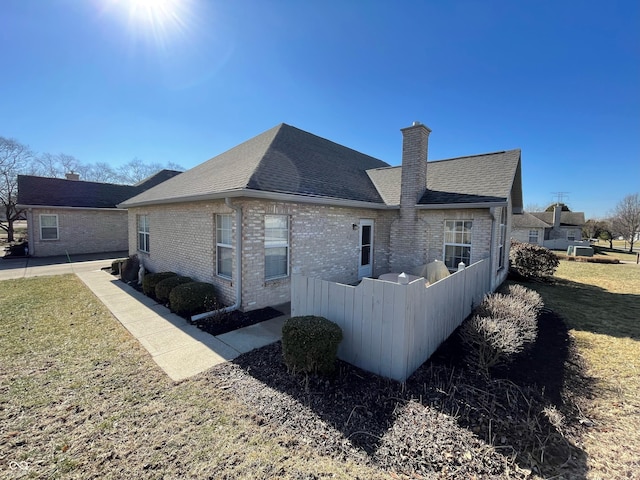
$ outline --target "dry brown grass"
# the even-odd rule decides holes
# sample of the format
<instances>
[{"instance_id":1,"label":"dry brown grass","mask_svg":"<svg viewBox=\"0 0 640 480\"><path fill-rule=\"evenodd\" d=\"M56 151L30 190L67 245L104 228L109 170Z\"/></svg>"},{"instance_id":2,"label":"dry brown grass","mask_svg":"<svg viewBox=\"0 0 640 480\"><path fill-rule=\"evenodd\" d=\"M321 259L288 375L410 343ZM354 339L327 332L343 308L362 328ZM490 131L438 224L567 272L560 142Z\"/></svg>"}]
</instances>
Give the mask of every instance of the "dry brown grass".
<instances>
[{"instance_id":1,"label":"dry brown grass","mask_svg":"<svg viewBox=\"0 0 640 480\"><path fill-rule=\"evenodd\" d=\"M319 455L283 434L275 434L269 426L257 424L251 412L235 400L234 393L214 388L204 375L177 384L170 381L139 345L74 275L4 281L0 286L0 478L301 478L311 478L311 472L319 477L344 478L388 478L380 469Z\"/></svg>"},{"instance_id":2,"label":"dry brown grass","mask_svg":"<svg viewBox=\"0 0 640 480\"><path fill-rule=\"evenodd\" d=\"M627 264L612 265L570 262L562 261L556 275L556 279L551 285L540 285L535 288L543 295L546 306L560 313L567 320L582 356L586 362L589 374L596 382L596 389L592 397L581 402L587 425L593 424L583 436L584 448L589 456L589 478L639 478L640 466L640 362L640 266Z\"/></svg>"}]
</instances>

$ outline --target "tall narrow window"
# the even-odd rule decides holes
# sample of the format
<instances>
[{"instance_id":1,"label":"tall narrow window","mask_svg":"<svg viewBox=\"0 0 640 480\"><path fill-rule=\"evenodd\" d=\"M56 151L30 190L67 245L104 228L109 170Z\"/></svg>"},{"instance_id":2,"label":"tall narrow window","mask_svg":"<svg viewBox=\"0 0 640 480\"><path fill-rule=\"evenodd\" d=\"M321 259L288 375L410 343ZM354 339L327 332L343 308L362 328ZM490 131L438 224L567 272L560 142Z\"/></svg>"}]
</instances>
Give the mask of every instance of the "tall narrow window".
<instances>
[{"instance_id":1,"label":"tall narrow window","mask_svg":"<svg viewBox=\"0 0 640 480\"><path fill-rule=\"evenodd\" d=\"M285 215L265 215L265 278L270 279L288 276L289 254L289 218Z\"/></svg>"},{"instance_id":2,"label":"tall narrow window","mask_svg":"<svg viewBox=\"0 0 640 480\"><path fill-rule=\"evenodd\" d=\"M40 234L41 240L59 240L58 223L58 215L52 214L42 214L39 216L40 220Z\"/></svg>"},{"instance_id":3,"label":"tall narrow window","mask_svg":"<svg viewBox=\"0 0 640 480\"><path fill-rule=\"evenodd\" d=\"M505 264L506 235L507 212L507 208L503 207L501 210L501 214L500 225L498 252L499 256L498 261L498 269L503 268Z\"/></svg>"},{"instance_id":4,"label":"tall narrow window","mask_svg":"<svg viewBox=\"0 0 640 480\"><path fill-rule=\"evenodd\" d=\"M528 239L528 243L534 244L538 244L539 242L539 233L537 229L530 229L529 232Z\"/></svg>"},{"instance_id":5,"label":"tall narrow window","mask_svg":"<svg viewBox=\"0 0 640 480\"><path fill-rule=\"evenodd\" d=\"M217 267L216 271L218 276L229 278L232 277L232 214L221 214L216 216L216 247Z\"/></svg>"},{"instance_id":6,"label":"tall narrow window","mask_svg":"<svg viewBox=\"0 0 640 480\"><path fill-rule=\"evenodd\" d=\"M150 241L149 220L147 215L138 215L138 250L149 253L150 249Z\"/></svg>"},{"instance_id":7,"label":"tall narrow window","mask_svg":"<svg viewBox=\"0 0 640 480\"><path fill-rule=\"evenodd\" d=\"M460 262L464 262L466 266L470 264L472 232L472 221L468 220L461 221L455 220L445 220L445 227L444 260L446 266L451 270L457 269Z\"/></svg>"}]
</instances>

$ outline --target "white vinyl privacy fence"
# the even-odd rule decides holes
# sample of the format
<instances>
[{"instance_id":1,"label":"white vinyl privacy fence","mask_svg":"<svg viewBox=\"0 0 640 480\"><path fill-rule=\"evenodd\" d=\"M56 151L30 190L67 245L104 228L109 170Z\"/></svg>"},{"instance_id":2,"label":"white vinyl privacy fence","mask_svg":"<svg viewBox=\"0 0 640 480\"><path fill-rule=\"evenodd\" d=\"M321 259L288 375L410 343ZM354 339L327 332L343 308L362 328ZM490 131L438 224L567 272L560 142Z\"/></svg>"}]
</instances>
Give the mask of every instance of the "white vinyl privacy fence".
<instances>
[{"instance_id":1,"label":"white vinyl privacy fence","mask_svg":"<svg viewBox=\"0 0 640 480\"><path fill-rule=\"evenodd\" d=\"M423 277L405 285L365 277L358 286L351 286L298 275L292 278L291 309L292 316L314 315L324 317L338 324L343 330L343 339L338 352L339 358L368 371L400 381L406 380L462 322L491 289L489 259L484 259L426 287Z\"/></svg>"}]
</instances>

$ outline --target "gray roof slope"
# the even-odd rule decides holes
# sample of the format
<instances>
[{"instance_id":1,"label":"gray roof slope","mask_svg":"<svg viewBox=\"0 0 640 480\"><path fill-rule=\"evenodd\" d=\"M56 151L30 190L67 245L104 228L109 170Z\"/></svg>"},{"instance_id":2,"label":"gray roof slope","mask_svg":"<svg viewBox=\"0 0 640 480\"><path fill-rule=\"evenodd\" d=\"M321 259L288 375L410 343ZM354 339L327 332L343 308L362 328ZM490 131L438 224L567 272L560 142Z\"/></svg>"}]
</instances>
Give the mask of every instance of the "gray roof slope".
<instances>
[{"instance_id":1,"label":"gray roof slope","mask_svg":"<svg viewBox=\"0 0 640 480\"><path fill-rule=\"evenodd\" d=\"M513 214L512 228L547 228L553 226L536 217L528 212L524 212L521 214Z\"/></svg>"},{"instance_id":2,"label":"gray roof slope","mask_svg":"<svg viewBox=\"0 0 640 480\"><path fill-rule=\"evenodd\" d=\"M418 203L424 205L475 203L502 201L512 194L514 204L521 206L520 177L520 149L427 162L427 189ZM400 205L401 174L402 168L398 166L373 170L367 172L387 205ZM512 191L515 186L518 190Z\"/></svg>"},{"instance_id":3,"label":"gray roof slope","mask_svg":"<svg viewBox=\"0 0 640 480\"><path fill-rule=\"evenodd\" d=\"M387 163L286 124L281 124L123 203L124 207L158 202L187 201L242 190L252 190L260 192L273 192L378 203L383 204L383 200L367 175L366 170L387 166Z\"/></svg>"},{"instance_id":4,"label":"gray roof slope","mask_svg":"<svg viewBox=\"0 0 640 480\"><path fill-rule=\"evenodd\" d=\"M115 208L120 203L165 180L180 173L172 170L162 170L134 186L53 178L25 175L18 175L18 196L17 201L18 205L43 206L79 207L88 208Z\"/></svg>"},{"instance_id":5,"label":"gray roof slope","mask_svg":"<svg viewBox=\"0 0 640 480\"><path fill-rule=\"evenodd\" d=\"M560 224L566 226L581 226L585 224L584 212L572 212L562 211L560 218ZM553 212L529 212L534 216L539 219L547 223L552 227L554 223L553 218Z\"/></svg>"}]
</instances>

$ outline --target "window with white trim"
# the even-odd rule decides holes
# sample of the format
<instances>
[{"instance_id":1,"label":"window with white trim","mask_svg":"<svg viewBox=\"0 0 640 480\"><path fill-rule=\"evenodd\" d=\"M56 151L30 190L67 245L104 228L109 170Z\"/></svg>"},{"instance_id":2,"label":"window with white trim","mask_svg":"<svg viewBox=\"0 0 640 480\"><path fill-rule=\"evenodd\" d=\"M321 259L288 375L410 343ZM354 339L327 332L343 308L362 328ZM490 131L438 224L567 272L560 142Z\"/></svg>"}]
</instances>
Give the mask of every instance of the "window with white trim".
<instances>
[{"instance_id":1,"label":"window with white trim","mask_svg":"<svg viewBox=\"0 0 640 480\"><path fill-rule=\"evenodd\" d=\"M498 262L498 269L504 268L505 262L506 236L507 209L505 206L501 210L501 216L499 228L500 228L499 236L498 255L499 255Z\"/></svg>"},{"instance_id":2,"label":"window with white trim","mask_svg":"<svg viewBox=\"0 0 640 480\"><path fill-rule=\"evenodd\" d=\"M473 222L470 220L445 220L444 260L445 264L450 270L457 270L459 262L464 262L466 266L470 264L472 233L472 226Z\"/></svg>"},{"instance_id":3,"label":"window with white trim","mask_svg":"<svg viewBox=\"0 0 640 480\"><path fill-rule=\"evenodd\" d=\"M573 230L569 230L567 233L567 240L570 241L575 241L576 239L576 232Z\"/></svg>"},{"instance_id":4,"label":"window with white trim","mask_svg":"<svg viewBox=\"0 0 640 480\"><path fill-rule=\"evenodd\" d=\"M138 241L138 250L144 252L148 253L150 250L150 239L149 220L147 215L138 215L137 219Z\"/></svg>"},{"instance_id":5,"label":"window with white trim","mask_svg":"<svg viewBox=\"0 0 640 480\"><path fill-rule=\"evenodd\" d=\"M265 235L264 239L265 253L265 279L271 279L285 277L289 275L289 217L286 215L265 215Z\"/></svg>"},{"instance_id":6,"label":"window with white trim","mask_svg":"<svg viewBox=\"0 0 640 480\"><path fill-rule=\"evenodd\" d=\"M529 230L528 239L528 243L537 244L539 243L539 231L536 229L531 229L533 230Z\"/></svg>"},{"instance_id":7,"label":"window with white trim","mask_svg":"<svg viewBox=\"0 0 640 480\"><path fill-rule=\"evenodd\" d=\"M232 255L233 251L232 246L232 230L233 216L230 214L218 214L216 217L216 275L227 278L232 278Z\"/></svg>"},{"instance_id":8,"label":"window with white trim","mask_svg":"<svg viewBox=\"0 0 640 480\"><path fill-rule=\"evenodd\" d=\"M41 240L59 240L58 219L58 214L42 214L39 216L40 224L40 236Z\"/></svg>"}]
</instances>

